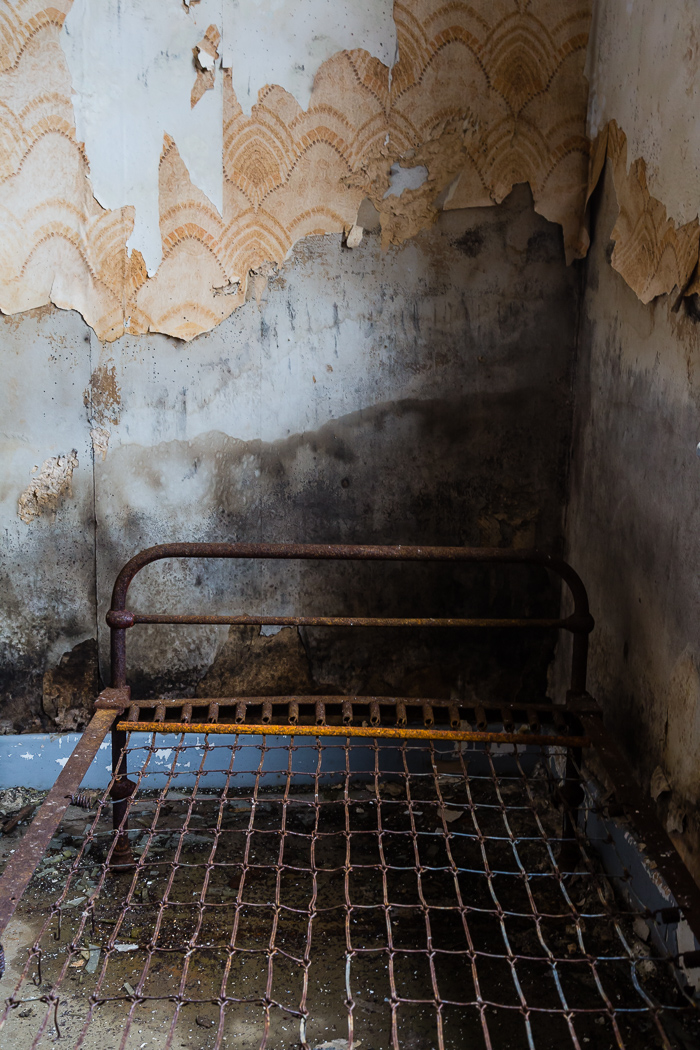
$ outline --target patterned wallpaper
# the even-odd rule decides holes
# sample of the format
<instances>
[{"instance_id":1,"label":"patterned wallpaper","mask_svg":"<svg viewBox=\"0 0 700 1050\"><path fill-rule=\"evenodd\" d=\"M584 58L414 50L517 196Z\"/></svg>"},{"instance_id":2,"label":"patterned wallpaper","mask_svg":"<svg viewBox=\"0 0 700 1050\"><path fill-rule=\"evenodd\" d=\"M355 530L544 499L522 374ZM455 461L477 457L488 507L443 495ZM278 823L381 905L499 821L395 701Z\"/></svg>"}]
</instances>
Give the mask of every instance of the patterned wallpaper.
<instances>
[{"instance_id":1,"label":"patterned wallpaper","mask_svg":"<svg viewBox=\"0 0 700 1050\"><path fill-rule=\"evenodd\" d=\"M434 221L440 208L484 206L500 202L516 183L529 182L537 211L562 226L567 259L584 256L588 243L585 220L590 147L586 132L587 84L583 74L590 16L588 0L395 0L399 61L390 69L363 50L337 52L318 71L308 111L280 86L265 87L248 118L236 100L229 73L224 69L223 215L191 181L175 141L165 135L159 170L159 207L164 260L151 278L139 253L125 249L134 221L133 207L105 211L91 194L89 159L75 132L70 79L59 36L70 0L47 6L39 0L3 0L0 9L0 310L12 313L47 304L79 310L101 339L154 331L189 339L216 326L281 266L294 244L310 234L345 233L355 224L360 203L368 197L379 211L384 248L401 243ZM423 185L389 196L391 167L425 167ZM193 104L207 88L193 61ZM212 26L212 55L219 36Z\"/></svg>"}]
</instances>

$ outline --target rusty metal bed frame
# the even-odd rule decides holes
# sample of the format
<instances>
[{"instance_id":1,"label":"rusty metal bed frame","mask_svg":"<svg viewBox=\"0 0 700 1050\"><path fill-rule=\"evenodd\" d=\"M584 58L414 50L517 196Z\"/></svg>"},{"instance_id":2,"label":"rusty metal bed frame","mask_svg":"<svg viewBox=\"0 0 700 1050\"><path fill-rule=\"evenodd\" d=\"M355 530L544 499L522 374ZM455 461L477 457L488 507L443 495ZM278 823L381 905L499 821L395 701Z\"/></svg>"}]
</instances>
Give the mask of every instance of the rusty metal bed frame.
<instances>
[{"instance_id":1,"label":"rusty metal bed frame","mask_svg":"<svg viewBox=\"0 0 700 1050\"><path fill-rule=\"evenodd\" d=\"M102 948L104 957L75 1046L84 1046L90 1021L105 1002L126 1007L123 1049L140 1009L168 1000L175 1014L162 1045L172 1046L179 1018L192 1004L213 1008L211 1046L225 1045L227 1012L244 1003L262 1012L260 1047L278 1046L277 1017L293 1018L299 1023L298 1045L309 1050L311 939L325 915L342 912L348 1047L358 1044L358 1006L350 982L351 965L375 950L385 957L388 1025L381 1048L412 1046L401 1020L407 1010L434 1012L434 1041L440 1049L461 1046L468 1015L476 1018L475 1047L516 1046L512 1030L502 1042L491 1012L519 1018L525 1047L571 1045L580 1050L593 1033L601 1046L635 1047L641 1015L652 1024L651 1045L673 1048L669 1016L695 1014L694 998L682 989L678 1003L662 1002L640 984L641 961L630 946L630 925L637 917L650 924L685 921L700 936L700 892L641 791L586 688L587 640L593 625L584 584L564 560L536 551L429 547L216 543L178 543L151 547L130 560L117 576L107 620L111 634L111 684L97 698L93 717L0 879L0 939L70 803L80 800L79 787L107 734L111 732L113 775L65 885L44 926L68 924L63 905L90 847L103 837L105 848L99 881L75 927L50 989L32 997L48 1007L33 1046L40 1043L51 1015L59 1033L60 987L90 927L93 932L109 878L129 883ZM547 628L569 632L573 637L570 685L564 705L508 702L470 705L439 698L324 695L133 701L126 679L126 633L137 624L499 628ZM316 616L229 616L138 613L127 610L127 591L137 573L152 562L169 558L201 558L514 564L547 568L568 586L574 611L567 617L501 619ZM622 813L638 828L677 905L659 917L635 899L624 864L619 879L603 873L590 848L580 814L586 808L605 822ZM136 985L109 990L108 967L119 931L139 909L153 921L143 968ZM192 793L182 801L183 820L165 832L180 838L170 861L149 860L172 805L168 800L184 753L200 758ZM186 905L171 898L183 869L190 875L202 870L188 913L195 925L179 945L161 943L172 914ZM200 999L190 985L200 952L217 943L223 976L217 993ZM148 795L148 770L162 733L180 737L165 788ZM615 787L614 797L595 800L587 789L581 754L593 747ZM616 1004L601 974L623 958L637 1004ZM153 969L163 954L176 952L185 960L176 988L151 988ZM271 928L267 947L241 947L246 913L265 910ZM261 752L251 790L237 793L235 761L245 747ZM246 997L234 981L240 959L258 957L262 968L258 992ZM207 858L186 853L199 803L209 813ZM371 912L385 931L377 949L359 945L351 927ZM18 992L35 967L41 984L42 950L38 938L0 1024L27 998ZM282 961L303 976L295 1001L280 996L274 976ZM395 929L405 911L423 928L424 946L403 947ZM580 1006L567 979L573 962L585 965L593 991ZM558 837L546 826L539 795L543 783L564 817ZM357 903L351 883L357 872L379 880L376 903ZM302 908L285 903L284 881L293 875L299 884L310 878L309 902ZM141 805L154 811L140 854L134 855L134 830L129 824ZM144 904L139 889L148 869L163 881L159 904ZM510 996L487 988L495 961L503 964L516 991ZM321 884L329 871L339 873L343 887L335 903L324 908ZM616 930L619 954L606 954L595 939L596 922ZM290 916L303 921L299 944L291 951L279 930ZM363 800L353 796L359 749L369 756ZM538 981L524 977L527 967L552 980L553 998L538 1005ZM210 754L226 784L215 798L205 792ZM480 943L479 922L494 917L501 950ZM571 889L578 878L597 891L597 904L581 907ZM417 883L413 898L390 888L396 872L410 873ZM561 957L556 932L567 919L575 958ZM315 863L315 853L337 841L345 845L330 867ZM224 903L217 889L220 873L236 874L236 893ZM202 943L204 931L224 917L231 925L226 938ZM528 917L537 940L519 948L513 929ZM680 959L658 945L646 961L676 967ZM272 880L262 900L249 899L253 877ZM464 967L461 993L444 971L446 963ZM503 886L510 875L525 892L518 906ZM406 960L425 966L423 990L408 973ZM433 903L425 887L435 874L447 881ZM554 897L538 896L540 868ZM113 829L105 840L100 822L111 810ZM284 789L268 786L271 761ZM426 863L426 849L439 851L443 864ZM469 832L453 831L453 821L470 819ZM700 964L700 953L684 953L686 967ZM150 734L150 745L135 744L134 732ZM245 815L244 827L235 825L236 805ZM626 995L616 970L615 995Z\"/></svg>"}]
</instances>

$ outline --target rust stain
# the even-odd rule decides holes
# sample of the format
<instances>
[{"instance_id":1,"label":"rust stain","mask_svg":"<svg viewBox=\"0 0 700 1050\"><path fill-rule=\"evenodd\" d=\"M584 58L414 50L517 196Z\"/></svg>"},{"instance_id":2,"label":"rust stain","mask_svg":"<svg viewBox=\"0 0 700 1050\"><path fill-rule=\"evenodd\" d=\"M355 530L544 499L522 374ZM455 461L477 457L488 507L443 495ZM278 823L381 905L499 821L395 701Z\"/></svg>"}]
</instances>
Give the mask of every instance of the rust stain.
<instances>
[{"instance_id":1,"label":"rust stain","mask_svg":"<svg viewBox=\"0 0 700 1050\"><path fill-rule=\"evenodd\" d=\"M114 425L118 424L120 417L121 393L117 378L115 363L111 361L97 367L92 373L89 385L83 393L83 402L90 414L91 419L96 426L103 427L110 423Z\"/></svg>"}]
</instances>

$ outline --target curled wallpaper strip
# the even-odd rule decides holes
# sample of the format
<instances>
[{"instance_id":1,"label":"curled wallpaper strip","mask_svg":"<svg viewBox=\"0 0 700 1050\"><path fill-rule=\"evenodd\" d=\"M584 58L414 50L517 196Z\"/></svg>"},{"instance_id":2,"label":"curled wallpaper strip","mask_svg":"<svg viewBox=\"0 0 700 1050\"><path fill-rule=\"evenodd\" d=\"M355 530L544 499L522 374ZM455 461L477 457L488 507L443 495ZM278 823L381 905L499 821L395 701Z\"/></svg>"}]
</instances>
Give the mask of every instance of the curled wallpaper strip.
<instances>
[{"instance_id":1,"label":"curled wallpaper strip","mask_svg":"<svg viewBox=\"0 0 700 1050\"><path fill-rule=\"evenodd\" d=\"M613 119L600 132L593 147L588 196L592 193L600 177L606 159L610 160L614 187L619 210L618 217L610 236L615 245L611 257L611 264L644 304L658 296L676 291L688 295L700 291L700 281L695 276L700 248L700 225L696 219L680 226L668 217L665 205L651 194L647 185L646 164L643 158L637 158L628 166L626 136Z\"/></svg>"},{"instance_id":2,"label":"curled wallpaper strip","mask_svg":"<svg viewBox=\"0 0 700 1050\"><path fill-rule=\"evenodd\" d=\"M484 206L500 202L517 182L530 182L537 211L563 226L567 259L583 256L589 244L584 222L590 146L585 133L587 88L583 70L590 14L588 0L476 0L472 3L407 0L393 4L399 58L392 68L362 49L339 51L323 62L315 77L307 110L282 86L263 88L248 117L235 97L230 70L216 68L216 77L223 76L223 211L193 183L175 139L165 134L158 173L162 263L150 278L140 252L126 250L136 220L133 206L105 210L91 194L89 158L76 136L69 74L59 38L70 0L46 8L37 0L5 0L0 28L0 193L0 310L12 313L48 303L79 310L102 340L157 330L187 340L216 326L282 265L296 242L312 234L341 233L353 226L363 199L370 198L380 215L383 247L399 244L436 220L438 209ZM187 93L195 114L211 84L216 54L225 54L226 43L213 23L193 41L192 74ZM392 192L392 168L418 171L402 192Z\"/></svg>"}]
</instances>

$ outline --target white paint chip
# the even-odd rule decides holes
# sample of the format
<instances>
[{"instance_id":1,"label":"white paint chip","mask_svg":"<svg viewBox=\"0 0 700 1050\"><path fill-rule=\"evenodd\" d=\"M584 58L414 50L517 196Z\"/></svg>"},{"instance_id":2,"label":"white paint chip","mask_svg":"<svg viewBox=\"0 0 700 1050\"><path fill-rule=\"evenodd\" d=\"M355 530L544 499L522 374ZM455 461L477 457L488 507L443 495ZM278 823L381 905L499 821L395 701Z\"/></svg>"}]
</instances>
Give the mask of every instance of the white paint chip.
<instances>
[{"instance_id":1,"label":"white paint chip","mask_svg":"<svg viewBox=\"0 0 700 1050\"><path fill-rule=\"evenodd\" d=\"M384 195L384 199L394 195L399 196L406 190L414 190L420 188L428 178L428 169L420 164L412 167L403 167L397 163L391 166L390 173L390 185Z\"/></svg>"},{"instance_id":2,"label":"white paint chip","mask_svg":"<svg viewBox=\"0 0 700 1050\"><path fill-rule=\"evenodd\" d=\"M364 49L390 68L395 60L397 47L396 28L393 19L393 0L244 0L228 0L223 9L223 65L232 70L233 86L239 103L248 115L258 98L258 92L268 84L280 85L293 95L304 110L308 108L315 75L324 62L340 50Z\"/></svg>"},{"instance_id":3,"label":"white paint chip","mask_svg":"<svg viewBox=\"0 0 700 1050\"><path fill-rule=\"evenodd\" d=\"M215 68L216 58L203 48L197 47L197 60L202 69L209 71Z\"/></svg>"},{"instance_id":4,"label":"white paint chip","mask_svg":"<svg viewBox=\"0 0 700 1050\"><path fill-rule=\"evenodd\" d=\"M133 205L136 219L127 247L141 251L151 277L162 261L158 172L165 134L173 139L194 184L207 196L221 215L223 208L223 77L217 76L192 109L191 92L195 60L204 71L214 70L216 59L202 47L202 35L210 25L221 31L221 64L230 69L237 100L248 115L262 88L275 83L288 91L307 110L316 73L331 56L346 49L363 49L390 67L396 59L397 40L391 0L246 0L200 0L197 4L168 0L145 4L140 0L74 0L59 36L71 76L77 137L85 144L94 196L107 210Z\"/></svg>"},{"instance_id":5,"label":"white paint chip","mask_svg":"<svg viewBox=\"0 0 700 1050\"><path fill-rule=\"evenodd\" d=\"M90 435L92 442L94 456L100 455L103 462L106 458L110 436L110 431L103 427L96 427L90 430Z\"/></svg>"},{"instance_id":6,"label":"white paint chip","mask_svg":"<svg viewBox=\"0 0 700 1050\"><path fill-rule=\"evenodd\" d=\"M693 952L697 950L697 944L693 933L686 919L681 919L677 929L677 949L680 956L687 952ZM689 983L696 993L700 991L700 967L686 967L681 957L681 967L687 978Z\"/></svg>"},{"instance_id":7,"label":"white paint chip","mask_svg":"<svg viewBox=\"0 0 700 1050\"><path fill-rule=\"evenodd\" d=\"M34 754L27 752L26 753L20 756L22 758L26 760L30 760L34 758Z\"/></svg>"},{"instance_id":8,"label":"white paint chip","mask_svg":"<svg viewBox=\"0 0 700 1050\"><path fill-rule=\"evenodd\" d=\"M56 763L60 765L63 769L69 760L68 756L63 758L61 758L55 759Z\"/></svg>"},{"instance_id":9,"label":"white paint chip","mask_svg":"<svg viewBox=\"0 0 700 1050\"><path fill-rule=\"evenodd\" d=\"M159 218L159 163L165 134L172 136L194 184L205 193L220 214L223 209L223 97L221 76L192 111L190 98L194 71L193 52L210 24L221 26L222 0L204 0L187 10L179 0L163 0L145 5L141 0L74 0L59 37L72 79L77 138L85 142L94 197L107 209L135 206L135 225L127 247L141 251L150 276L155 273L163 257Z\"/></svg>"},{"instance_id":10,"label":"white paint chip","mask_svg":"<svg viewBox=\"0 0 700 1050\"><path fill-rule=\"evenodd\" d=\"M362 240L363 236L363 227L356 224L353 224L348 230L345 243L347 248L354 248L358 247Z\"/></svg>"}]
</instances>

